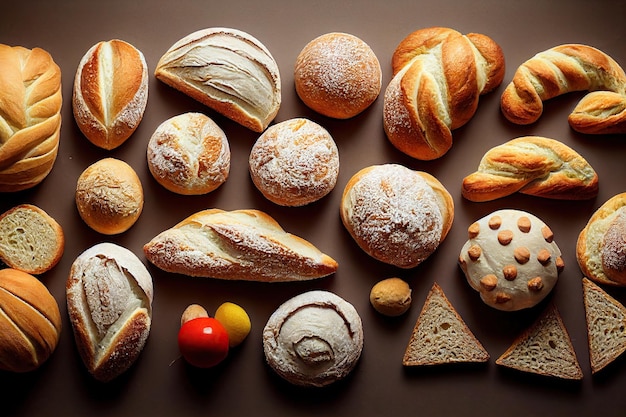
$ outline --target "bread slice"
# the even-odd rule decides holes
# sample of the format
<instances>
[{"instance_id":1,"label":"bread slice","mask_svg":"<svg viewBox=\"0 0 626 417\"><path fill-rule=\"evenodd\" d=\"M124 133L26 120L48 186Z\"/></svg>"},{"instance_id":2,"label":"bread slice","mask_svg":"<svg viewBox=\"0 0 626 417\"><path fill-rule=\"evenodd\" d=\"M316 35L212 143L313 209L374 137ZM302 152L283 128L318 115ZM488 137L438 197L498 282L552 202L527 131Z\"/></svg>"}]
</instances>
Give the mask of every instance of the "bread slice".
<instances>
[{"instance_id":1,"label":"bread slice","mask_svg":"<svg viewBox=\"0 0 626 417\"><path fill-rule=\"evenodd\" d=\"M43 210L36 206L28 204L21 204L0 215L0 260L10 267L31 274L41 274L53 268L60 260L64 251L65 241L63 230L59 224Z\"/></svg>"},{"instance_id":2,"label":"bread slice","mask_svg":"<svg viewBox=\"0 0 626 417\"><path fill-rule=\"evenodd\" d=\"M490 357L488 353L470 330L447 298L439 285L435 282L427 297L421 312L418 318L404 355L402 362L404 366L413 366L434 365L454 363L480 363L487 362Z\"/></svg>"},{"instance_id":3,"label":"bread slice","mask_svg":"<svg viewBox=\"0 0 626 417\"><path fill-rule=\"evenodd\" d=\"M626 307L588 278L583 278L583 295L587 328L590 362L593 375L610 364L626 350Z\"/></svg>"},{"instance_id":4,"label":"bread slice","mask_svg":"<svg viewBox=\"0 0 626 417\"><path fill-rule=\"evenodd\" d=\"M552 302L527 330L522 333L513 343L496 361L497 365L515 369L520 371L570 380L579 380L583 378L583 374L578 362L571 340L562 320L559 311Z\"/></svg>"}]
</instances>

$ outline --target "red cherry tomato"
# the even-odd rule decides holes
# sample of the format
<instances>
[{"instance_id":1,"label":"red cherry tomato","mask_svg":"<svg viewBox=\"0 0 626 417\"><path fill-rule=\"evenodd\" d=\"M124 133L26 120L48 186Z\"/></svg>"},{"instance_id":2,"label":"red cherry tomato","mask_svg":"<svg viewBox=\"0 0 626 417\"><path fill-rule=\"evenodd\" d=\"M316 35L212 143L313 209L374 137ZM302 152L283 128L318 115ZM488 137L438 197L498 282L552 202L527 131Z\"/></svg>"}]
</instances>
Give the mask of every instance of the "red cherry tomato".
<instances>
[{"instance_id":1,"label":"red cherry tomato","mask_svg":"<svg viewBox=\"0 0 626 417\"><path fill-rule=\"evenodd\" d=\"M220 322L213 318L209 317L200 317L188 321L181 326L178 335L178 341L179 349L184 359L190 364L196 367L203 368L207 368L215 366L225 359L228 353L229 347L228 333Z\"/></svg>"}]
</instances>

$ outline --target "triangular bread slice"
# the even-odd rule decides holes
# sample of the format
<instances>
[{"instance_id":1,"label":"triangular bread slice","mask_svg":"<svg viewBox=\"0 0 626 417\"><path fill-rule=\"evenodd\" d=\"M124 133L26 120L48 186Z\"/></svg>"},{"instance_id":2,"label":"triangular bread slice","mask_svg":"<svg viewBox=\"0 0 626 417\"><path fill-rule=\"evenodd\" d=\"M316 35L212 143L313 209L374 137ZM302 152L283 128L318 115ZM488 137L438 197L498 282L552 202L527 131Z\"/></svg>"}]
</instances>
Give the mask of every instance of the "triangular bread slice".
<instances>
[{"instance_id":1,"label":"triangular bread slice","mask_svg":"<svg viewBox=\"0 0 626 417\"><path fill-rule=\"evenodd\" d=\"M591 370L594 374L610 364L626 350L626 307L593 282L587 278L583 278L583 295L586 319Z\"/></svg>"},{"instance_id":2,"label":"triangular bread slice","mask_svg":"<svg viewBox=\"0 0 626 417\"><path fill-rule=\"evenodd\" d=\"M569 335L558 310L552 302L527 330L523 332L503 354L496 360L495 364L525 372L571 380L579 380L584 377L578 361Z\"/></svg>"},{"instance_id":3,"label":"triangular bread slice","mask_svg":"<svg viewBox=\"0 0 626 417\"><path fill-rule=\"evenodd\" d=\"M414 328L403 358L403 366L410 366L435 365L453 363L476 363L487 362L490 357L488 353L470 330L447 298L439 285L435 282L428 295Z\"/></svg>"}]
</instances>

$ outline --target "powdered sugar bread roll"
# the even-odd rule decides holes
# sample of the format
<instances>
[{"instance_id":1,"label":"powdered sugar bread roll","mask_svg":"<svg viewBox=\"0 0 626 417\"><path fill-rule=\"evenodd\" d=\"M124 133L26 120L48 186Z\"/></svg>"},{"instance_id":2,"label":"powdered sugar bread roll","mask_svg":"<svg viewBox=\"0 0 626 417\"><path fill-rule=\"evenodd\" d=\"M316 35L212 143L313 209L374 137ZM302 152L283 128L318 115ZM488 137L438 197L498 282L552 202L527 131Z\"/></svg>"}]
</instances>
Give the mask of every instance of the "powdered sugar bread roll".
<instances>
[{"instance_id":1,"label":"powdered sugar bread roll","mask_svg":"<svg viewBox=\"0 0 626 417\"><path fill-rule=\"evenodd\" d=\"M296 60L294 75L296 92L303 102L314 111L326 116L339 119L345 119L353 117L365 110L374 102L380 93L382 82L382 73L378 59L370 47L361 39L351 34L334 32L319 36L308 43L299 54Z\"/></svg>"},{"instance_id":2,"label":"powdered sugar bread roll","mask_svg":"<svg viewBox=\"0 0 626 417\"><path fill-rule=\"evenodd\" d=\"M251 177L255 185L268 200L283 206L302 206L318 200L330 193L336 184L339 170L339 158L337 146L329 132L317 123L303 118L295 118L269 127L258 139L252 148L249 159L249 168Z\"/></svg>"},{"instance_id":3,"label":"powdered sugar bread roll","mask_svg":"<svg viewBox=\"0 0 626 417\"><path fill-rule=\"evenodd\" d=\"M224 131L209 117L201 113L185 113L171 118L159 125L150 139L147 150L147 159L149 170L157 182L170 191L185 195L199 195L208 193L216 189L227 180L230 168L230 148Z\"/></svg>"},{"instance_id":4,"label":"powdered sugar bread roll","mask_svg":"<svg viewBox=\"0 0 626 417\"><path fill-rule=\"evenodd\" d=\"M452 197L442 184L433 176L425 172L415 171L398 164L386 164L370 166L359 171L348 182L344 190L340 210L341 218L345 227L357 243L367 254L380 261L403 268L412 268L420 264L432 254L449 233L454 217L454 207Z\"/></svg>"}]
</instances>

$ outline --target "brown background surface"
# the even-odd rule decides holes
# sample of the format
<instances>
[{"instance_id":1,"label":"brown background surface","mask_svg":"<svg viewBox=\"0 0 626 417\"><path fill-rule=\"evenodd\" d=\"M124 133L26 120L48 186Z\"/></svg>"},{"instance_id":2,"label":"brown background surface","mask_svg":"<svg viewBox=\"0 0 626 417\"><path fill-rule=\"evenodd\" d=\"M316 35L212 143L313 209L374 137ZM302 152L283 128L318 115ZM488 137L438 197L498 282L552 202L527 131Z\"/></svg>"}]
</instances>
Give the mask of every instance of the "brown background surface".
<instances>
[{"instance_id":1,"label":"brown background surface","mask_svg":"<svg viewBox=\"0 0 626 417\"><path fill-rule=\"evenodd\" d=\"M0 373L0 415L190 415L426 415L618 415L626 414L626 363L622 358L600 375L590 376L580 274L574 251L577 236L595 209L612 196L625 191L625 136L583 136L569 129L566 118L583 93L575 93L549 101L539 122L526 128L512 125L501 116L498 97L518 66L536 53L562 43L583 43L595 46L626 66L626 3L622 1L450 1L241 1L91 1L14 1L3 6L0 15L0 43L46 48L62 69L64 101L60 151L51 175L35 189L0 196L0 211L25 202L40 206L60 222L68 238L65 253L57 267L40 277L60 303L64 328L56 352L41 369L25 375ZM97 242L111 241L131 249L145 262L141 247L152 237L196 211L213 207L224 209L257 208L273 216L288 231L305 238L340 262L336 275L306 283L268 284L197 279L164 273L149 265L155 288L153 327L145 350L130 371L108 385L95 382L85 370L75 348L65 305L64 285L71 263L81 252ZM348 121L331 120L313 113L300 102L293 87L293 65L300 50L314 37L334 30L358 35L372 47L383 67L383 88L390 80L390 57L399 41L415 29L444 25L465 33L476 32L491 36L504 49L507 65L505 81L495 92L482 98L476 115L466 126L454 132L454 148L442 158L431 162L414 161L392 148L382 129L382 95L368 111ZM283 103L276 121L305 116L329 129L339 147L341 166L337 188L323 200L302 208L281 208L264 199L252 184L247 169L247 156L257 136L157 81L152 75L159 57L177 40L196 30L216 26L237 28L255 36L271 50L282 72ZM538 315L542 306L523 312L505 313L486 307L467 283L456 263L469 223L499 208L517 208L535 213L553 228L567 266L550 298L556 302L572 338L585 378L577 384L506 371L495 365L495 359L508 347L518 333ZM341 193L348 179L364 166L393 162L434 174L448 189L455 199L455 222L448 237L433 256L414 270L400 270L371 259L361 251L341 225L338 209ZM324 389L299 389L279 379L264 362L260 333L272 312L286 299L310 289L327 289L353 303L364 321L365 345L359 365L347 379ZM462 178L474 170L486 150L513 138L533 134L558 139L580 152L600 175L600 193L596 200L579 202L551 201L515 195L488 203L464 202L459 192ZM70 101L75 70L82 55L96 42L116 38L126 40L144 52L151 74L145 118L132 138L111 153L94 147L82 136L73 119ZM154 129L167 118L188 111L205 111L225 130L232 148L231 178L218 190L206 196L184 197L170 193L155 183L146 166L146 146ZM407 370L400 365L403 352L428 290L436 280L493 358L487 365ZM145 210L134 227L122 235L107 237L90 230L78 217L73 196L76 179L88 165L108 155L130 162L141 178L145 193ZM176 337L181 311L193 301L213 312L224 300L241 304L251 316L252 330L247 340L218 368L202 371L189 368L178 357ZM376 314L368 302L369 290L376 281L396 275L411 283L414 304L405 316L393 320ZM620 301L626 301L624 289L609 289Z\"/></svg>"}]
</instances>

